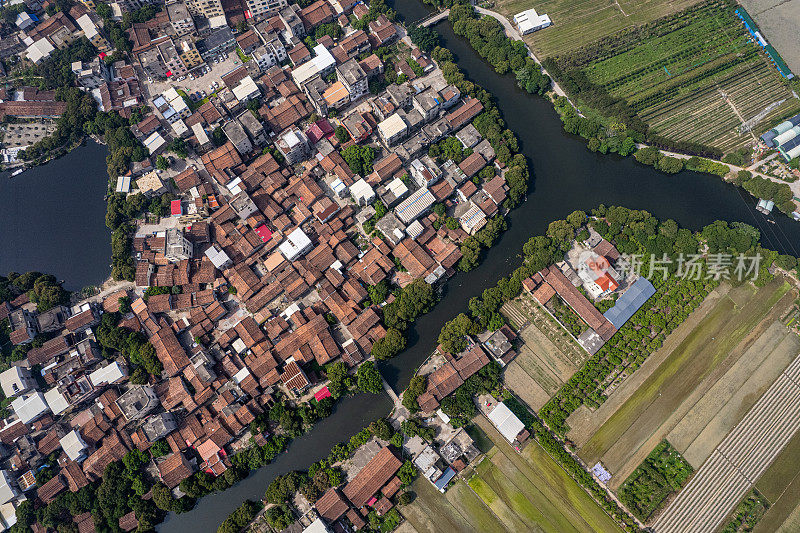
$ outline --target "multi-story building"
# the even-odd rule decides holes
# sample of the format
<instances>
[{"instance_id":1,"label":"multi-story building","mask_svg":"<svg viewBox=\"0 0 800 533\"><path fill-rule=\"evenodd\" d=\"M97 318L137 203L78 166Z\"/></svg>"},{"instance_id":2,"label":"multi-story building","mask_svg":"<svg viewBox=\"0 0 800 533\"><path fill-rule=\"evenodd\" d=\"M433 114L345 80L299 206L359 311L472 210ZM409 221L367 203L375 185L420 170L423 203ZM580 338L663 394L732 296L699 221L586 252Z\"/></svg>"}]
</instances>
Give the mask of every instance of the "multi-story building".
<instances>
[{"instance_id":1,"label":"multi-story building","mask_svg":"<svg viewBox=\"0 0 800 533\"><path fill-rule=\"evenodd\" d=\"M253 149L253 145L242 126L238 121L232 120L223 125L223 130L226 136L231 142L239 154L249 154Z\"/></svg>"},{"instance_id":2,"label":"multi-story building","mask_svg":"<svg viewBox=\"0 0 800 533\"><path fill-rule=\"evenodd\" d=\"M192 258L193 254L193 244L186 238L181 230L177 228L170 228L166 230L165 241L165 256L170 262L175 262Z\"/></svg>"},{"instance_id":3,"label":"multi-story building","mask_svg":"<svg viewBox=\"0 0 800 533\"><path fill-rule=\"evenodd\" d=\"M263 147L267 145L268 139L266 130L261 122L255 117L251 111L247 110L239 115L237 119L241 124L251 140L253 144L259 147Z\"/></svg>"},{"instance_id":4,"label":"multi-story building","mask_svg":"<svg viewBox=\"0 0 800 533\"><path fill-rule=\"evenodd\" d=\"M204 63L203 60L196 46L191 40L185 38L178 41L178 50L180 58L187 70L191 70Z\"/></svg>"},{"instance_id":5,"label":"multi-story building","mask_svg":"<svg viewBox=\"0 0 800 533\"><path fill-rule=\"evenodd\" d=\"M171 3L166 6L170 24L177 36L187 35L195 30L195 25L188 8L183 2L176 2L175 3Z\"/></svg>"},{"instance_id":6,"label":"multi-story building","mask_svg":"<svg viewBox=\"0 0 800 533\"><path fill-rule=\"evenodd\" d=\"M222 5L221 0L188 0L187 6L190 12L194 14L201 15L206 18L209 19L220 16L224 16L224 11Z\"/></svg>"},{"instance_id":7,"label":"multi-story building","mask_svg":"<svg viewBox=\"0 0 800 533\"><path fill-rule=\"evenodd\" d=\"M252 18L261 17L271 17L277 14L282 9L288 6L288 0L246 0L247 9L249 12Z\"/></svg>"},{"instance_id":8,"label":"multi-story building","mask_svg":"<svg viewBox=\"0 0 800 533\"><path fill-rule=\"evenodd\" d=\"M108 52L112 49L109 43L99 32L96 26L87 13L79 17L76 21L83 32L85 37L101 52Z\"/></svg>"},{"instance_id":9,"label":"multi-story building","mask_svg":"<svg viewBox=\"0 0 800 533\"><path fill-rule=\"evenodd\" d=\"M95 58L89 63L77 61L72 63L72 70L76 77L78 86L85 90L90 91L99 87L107 81L110 81L111 77L109 68L99 58Z\"/></svg>"},{"instance_id":10,"label":"multi-story building","mask_svg":"<svg viewBox=\"0 0 800 533\"><path fill-rule=\"evenodd\" d=\"M310 142L304 132L293 126L277 139L276 146L286 160L287 164L292 165L296 164L304 160L307 156L310 150Z\"/></svg>"},{"instance_id":11,"label":"multi-story building","mask_svg":"<svg viewBox=\"0 0 800 533\"><path fill-rule=\"evenodd\" d=\"M337 76L339 81L341 81L349 93L350 101L355 101L369 92L368 82L366 74L355 59L351 59L336 67Z\"/></svg>"},{"instance_id":12,"label":"multi-story building","mask_svg":"<svg viewBox=\"0 0 800 533\"><path fill-rule=\"evenodd\" d=\"M305 25L299 15L300 11L300 7L297 4L293 4L280 9L278 16L283 23L285 28L283 33L286 41L291 42L303 39L306 35Z\"/></svg>"},{"instance_id":13,"label":"multi-story building","mask_svg":"<svg viewBox=\"0 0 800 533\"><path fill-rule=\"evenodd\" d=\"M252 56L258 65L260 69L264 72L273 66L286 60L288 56L284 45L277 32L271 32L263 34L257 31L263 43L263 44L254 50Z\"/></svg>"}]
</instances>

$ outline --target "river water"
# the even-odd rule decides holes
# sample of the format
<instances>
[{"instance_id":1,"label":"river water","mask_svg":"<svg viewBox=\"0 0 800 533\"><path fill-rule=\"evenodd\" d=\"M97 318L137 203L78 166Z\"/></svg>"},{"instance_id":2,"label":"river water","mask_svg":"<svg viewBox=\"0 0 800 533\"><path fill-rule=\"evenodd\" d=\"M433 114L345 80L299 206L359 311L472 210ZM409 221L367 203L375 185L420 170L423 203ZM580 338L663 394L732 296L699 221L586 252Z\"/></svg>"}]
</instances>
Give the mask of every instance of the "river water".
<instances>
[{"instance_id":1,"label":"river water","mask_svg":"<svg viewBox=\"0 0 800 533\"><path fill-rule=\"evenodd\" d=\"M468 43L454 35L448 21L437 26L445 45L457 56L459 65L469 77L498 97L498 104L510 129L517 133L523 153L531 160L534 179L526 202L509 216L509 229L487 255L482 264L472 272L455 276L446 286L442 298L432 313L420 319L410 333L408 349L380 367L388 382L398 391L405 387L419 365L433 349L442 324L467 308L467 301L512 271L519 263L522 246L530 236L543 233L549 223L579 209L588 211L601 204L648 210L659 218L673 218L682 226L695 230L718 219L747 222L761 229L764 246L800 256L800 224L776 213L775 224L767 224L767 218L754 210L755 200L715 177L685 171L670 177L625 158L590 153L582 140L565 134L553 107L542 98L521 92L511 76L499 76L471 50ZM5 199L8 183L0 183L0 207L4 210L20 204L29 206L15 211L15 217L0 211L0 243L10 242L5 225L12 221L14 230L37 242L34 247L17 240L20 256L11 262L3 256L8 248L0 245L0 272L7 268L53 270L73 283L97 281L107 274L108 231L100 231L104 211L98 207L104 194L105 178L102 150L92 145L41 169L42 176L28 187L14 183L13 195L31 194L34 198ZM391 404L387 396L358 395L341 402L332 416L318 424L313 431L292 443L288 452L227 491L204 498L192 512L171 516L158 528L163 533L211 533L246 498L258 500L274 477L292 470L307 468L311 463L327 455L332 445L348 438L370 421L389 412ZM54 182L63 177L49 175L72 157L75 170L94 165L86 160L97 156L97 181L83 176L69 176L73 180L82 180L56 194L49 194ZM69 231L69 235L53 240L53 250L23 226L29 210L49 221L38 230L44 233ZM419 0L398 0L394 6L405 20L417 21L430 12ZM97 258L84 262L84 269L69 263L82 254L67 255L84 233L92 239L81 253ZM43 193L53 205L43 209L38 198ZM75 206L77 195L89 205ZM38 171L23 174L26 181ZM54 258L47 261L36 254ZM62 213L58 218L49 214Z\"/></svg>"},{"instance_id":2,"label":"river water","mask_svg":"<svg viewBox=\"0 0 800 533\"><path fill-rule=\"evenodd\" d=\"M0 274L4 275L11 271L24 272L34 270L52 274L64 281L66 289L75 290L104 281L110 273L110 232L105 225L106 204L104 200L108 179L105 160L107 149L90 140L86 145L48 164L32 168L11 179L9 171L0 173Z\"/></svg>"}]
</instances>

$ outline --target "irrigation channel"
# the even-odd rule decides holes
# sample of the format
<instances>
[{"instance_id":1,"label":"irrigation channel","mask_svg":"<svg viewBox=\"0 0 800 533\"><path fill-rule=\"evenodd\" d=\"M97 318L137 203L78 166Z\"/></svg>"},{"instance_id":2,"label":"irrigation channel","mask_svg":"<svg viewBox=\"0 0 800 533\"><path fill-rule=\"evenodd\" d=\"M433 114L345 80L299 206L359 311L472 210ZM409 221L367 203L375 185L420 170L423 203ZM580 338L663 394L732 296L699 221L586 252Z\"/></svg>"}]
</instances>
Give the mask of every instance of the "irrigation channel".
<instances>
[{"instance_id":1,"label":"irrigation channel","mask_svg":"<svg viewBox=\"0 0 800 533\"><path fill-rule=\"evenodd\" d=\"M685 227L697 229L718 219L745 222L760 228L764 246L800 256L800 224L781 215L774 215L776 224L768 224L766 218L755 210L755 200L718 178L686 171L669 177L632 160L590 153L582 140L565 134L553 108L545 99L527 94L518 89L512 76L500 76L472 50L467 42L455 36L449 23L445 21L436 26L446 46L457 56L459 64L468 77L495 95L508 126L518 135L523 153L530 159L534 176L526 202L510 215L508 231L488 253L480 267L469 273L456 275L444 288L442 298L434 310L419 321L410 332L409 347L394 359L380 366L388 382L398 391L406 386L417 367L434 348L439 331L445 322L467 308L468 301L518 266L522 246L529 237L544 232L551 221L564 217L577 208L588 211L602 203L646 210L663 219L672 218ZM213 533L222 521L246 499L261 499L268 484L277 476L295 469L305 469L313 462L326 456L333 445L348 438L370 421L389 412L391 403L386 395L374 396L362 394L343 400L329 418L322 421L308 434L298 439L277 460L226 491L203 498L193 511L180 515L171 514L159 528L162 533ZM394 6L405 20L420 20L430 12L429 8L417 0L400 0ZM92 244L108 254L108 240ZM25 246L38 246L35 233ZM0 254L24 252L3 248ZM86 194L85 190L76 188L72 195ZM86 215L76 210L72 216L81 217ZM3 221L3 233L10 227ZM64 196L66 204L73 196Z\"/></svg>"}]
</instances>

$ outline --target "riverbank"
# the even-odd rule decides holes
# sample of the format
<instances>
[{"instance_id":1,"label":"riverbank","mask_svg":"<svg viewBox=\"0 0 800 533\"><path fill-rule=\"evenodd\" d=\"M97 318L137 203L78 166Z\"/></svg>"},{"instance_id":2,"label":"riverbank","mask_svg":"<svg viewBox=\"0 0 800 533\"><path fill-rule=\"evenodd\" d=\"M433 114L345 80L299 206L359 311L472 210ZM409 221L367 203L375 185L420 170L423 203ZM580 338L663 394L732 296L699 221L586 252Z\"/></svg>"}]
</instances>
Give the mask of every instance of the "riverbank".
<instances>
[{"instance_id":1,"label":"riverbank","mask_svg":"<svg viewBox=\"0 0 800 533\"><path fill-rule=\"evenodd\" d=\"M558 83L558 79L545 69L540 61L525 42L521 35L509 20L500 13L487 9L473 6L474 11L480 15L492 17L503 26L506 38L516 41L522 42L530 57L542 67L542 72L551 78L551 90L547 95L548 99L554 103L554 107L558 110L558 102L566 100L582 122L592 122L584 116L580 109ZM746 168L726 163L716 158L704 156L705 159L729 168L730 172L729 176L719 176L728 181L733 181L733 175L740 171L745 170L756 176L770 181L791 191L794 208L792 215L796 220L800 219L800 213L797 212L800 207L800 181L788 182L767 174L755 170L760 162L755 163ZM697 154L683 153L666 149L656 145L662 155L680 160L686 160L696 156ZM593 148L592 142L596 140L591 134L585 134L583 124L575 126L575 132L588 139L590 149L595 152L601 147L601 143L597 143ZM634 150L617 150L615 144L610 142L610 151L625 156L632 155ZM652 145L639 139L635 144L637 149L646 148ZM448 9L440 12L450 14L452 10ZM559 114L564 118L564 111L559 109ZM790 214L790 209L785 209L786 215ZM595 129L586 127L587 132ZM609 149L600 150L605 154ZM770 201L775 198L765 198Z\"/></svg>"},{"instance_id":2,"label":"riverbank","mask_svg":"<svg viewBox=\"0 0 800 533\"><path fill-rule=\"evenodd\" d=\"M458 274L444 286L440 300L433 310L408 330L408 347L392 360L379 364L386 381L397 390L404 389L419 365L435 349L438 335L444 323L466 309L470 299L512 272L525 242L534 234L544 233L551 221L563 218L575 209L589 210L602 203L645 209L662 219L675 219L681 226L695 230L718 219L747 222L762 229L763 240L771 247L791 253L792 242L800 242L800 227L785 217L776 215L777 226L768 227L765 217L753 210L754 203L731 185L709 176L687 171L668 177L630 159L591 153L577 137L565 133L550 103L519 90L513 77L497 75L491 66L474 54L467 42L454 34L448 21L435 26L443 39L443 45L456 55L458 65L467 77L495 95L503 95L496 103L509 128L518 134L520 149L531 161L534 175L527 201L508 215L509 227L493 248L488 250L481 265L470 272ZM297 468L305 468L313 461L297 457L293 448L228 491L204 498L193 511L180 515L171 515L159 530L169 532L213 532L222 520L246 498L259 499L271 478ZM339 406L331 417L304 437L320 450L327 450L341 433L336 426L373 409L375 401L354 400ZM419 1L407 1L395 5L406 20L419 20L431 11ZM375 417L388 415L390 404L386 397L386 407L374 411Z\"/></svg>"}]
</instances>

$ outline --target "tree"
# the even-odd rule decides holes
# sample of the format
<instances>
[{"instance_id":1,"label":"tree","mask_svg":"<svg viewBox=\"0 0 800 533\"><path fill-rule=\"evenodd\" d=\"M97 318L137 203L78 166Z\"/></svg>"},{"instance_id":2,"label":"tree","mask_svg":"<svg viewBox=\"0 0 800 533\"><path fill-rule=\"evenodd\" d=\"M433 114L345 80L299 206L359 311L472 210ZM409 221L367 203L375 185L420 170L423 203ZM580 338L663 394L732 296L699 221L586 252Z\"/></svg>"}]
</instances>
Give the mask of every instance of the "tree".
<instances>
[{"instance_id":1,"label":"tree","mask_svg":"<svg viewBox=\"0 0 800 533\"><path fill-rule=\"evenodd\" d=\"M639 162L646 165L655 166L660 158L661 156L659 149L653 146L648 146L643 148L638 149L634 154L635 159Z\"/></svg>"},{"instance_id":2,"label":"tree","mask_svg":"<svg viewBox=\"0 0 800 533\"><path fill-rule=\"evenodd\" d=\"M378 360L387 360L396 355L404 349L406 345L406 339L402 332L394 328L389 328L385 336L374 342L370 353Z\"/></svg>"},{"instance_id":3,"label":"tree","mask_svg":"<svg viewBox=\"0 0 800 533\"><path fill-rule=\"evenodd\" d=\"M368 361L360 365L356 374L358 388L363 391L378 394L383 391L382 378L379 372L372 361Z\"/></svg>"},{"instance_id":4,"label":"tree","mask_svg":"<svg viewBox=\"0 0 800 533\"><path fill-rule=\"evenodd\" d=\"M152 488L152 493L153 501L159 509L166 511L172 510L174 499L168 487L163 482L157 482Z\"/></svg>"},{"instance_id":5,"label":"tree","mask_svg":"<svg viewBox=\"0 0 800 533\"><path fill-rule=\"evenodd\" d=\"M434 29L430 27L424 27L415 25L408 29L408 34L412 42L423 51L428 53L435 49L439 44L440 40L438 32Z\"/></svg>"},{"instance_id":6,"label":"tree","mask_svg":"<svg viewBox=\"0 0 800 533\"><path fill-rule=\"evenodd\" d=\"M337 362L328 364L325 369L329 382L329 390L336 399L353 387L353 378L349 375L347 367L344 362L338 360Z\"/></svg>"},{"instance_id":7,"label":"tree","mask_svg":"<svg viewBox=\"0 0 800 533\"><path fill-rule=\"evenodd\" d=\"M365 176L373 171L373 162L375 158L375 153L374 149L368 146L352 145L342 150L341 155L353 173Z\"/></svg>"},{"instance_id":8,"label":"tree","mask_svg":"<svg viewBox=\"0 0 800 533\"><path fill-rule=\"evenodd\" d=\"M657 169L669 174L675 174L683 170L684 166L683 161L678 158L667 156L662 156L658 161L656 167Z\"/></svg>"},{"instance_id":9,"label":"tree","mask_svg":"<svg viewBox=\"0 0 800 533\"><path fill-rule=\"evenodd\" d=\"M158 155L156 161L156 165L157 169L163 170L167 170L169 167L169 161L162 155Z\"/></svg>"},{"instance_id":10,"label":"tree","mask_svg":"<svg viewBox=\"0 0 800 533\"><path fill-rule=\"evenodd\" d=\"M351 139L349 132L342 126L340 125L335 128L335 135L338 141L342 143L346 142Z\"/></svg>"},{"instance_id":11,"label":"tree","mask_svg":"<svg viewBox=\"0 0 800 533\"><path fill-rule=\"evenodd\" d=\"M446 352L455 354L460 352L467 348L467 341L466 336L472 331L473 323L466 314L460 313L456 318L446 323L440 332L438 339L439 343Z\"/></svg>"},{"instance_id":12,"label":"tree","mask_svg":"<svg viewBox=\"0 0 800 533\"><path fill-rule=\"evenodd\" d=\"M389 441L394 434L394 430L385 418L380 418L372 422L369 427L370 431L377 437L383 440Z\"/></svg>"},{"instance_id":13,"label":"tree","mask_svg":"<svg viewBox=\"0 0 800 533\"><path fill-rule=\"evenodd\" d=\"M426 390L427 382L426 376L419 375L412 378L410 383L406 390L403 393L402 404L410 411L414 412L420 409L419 405L416 398Z\"/></svg>"}]
</instances>

